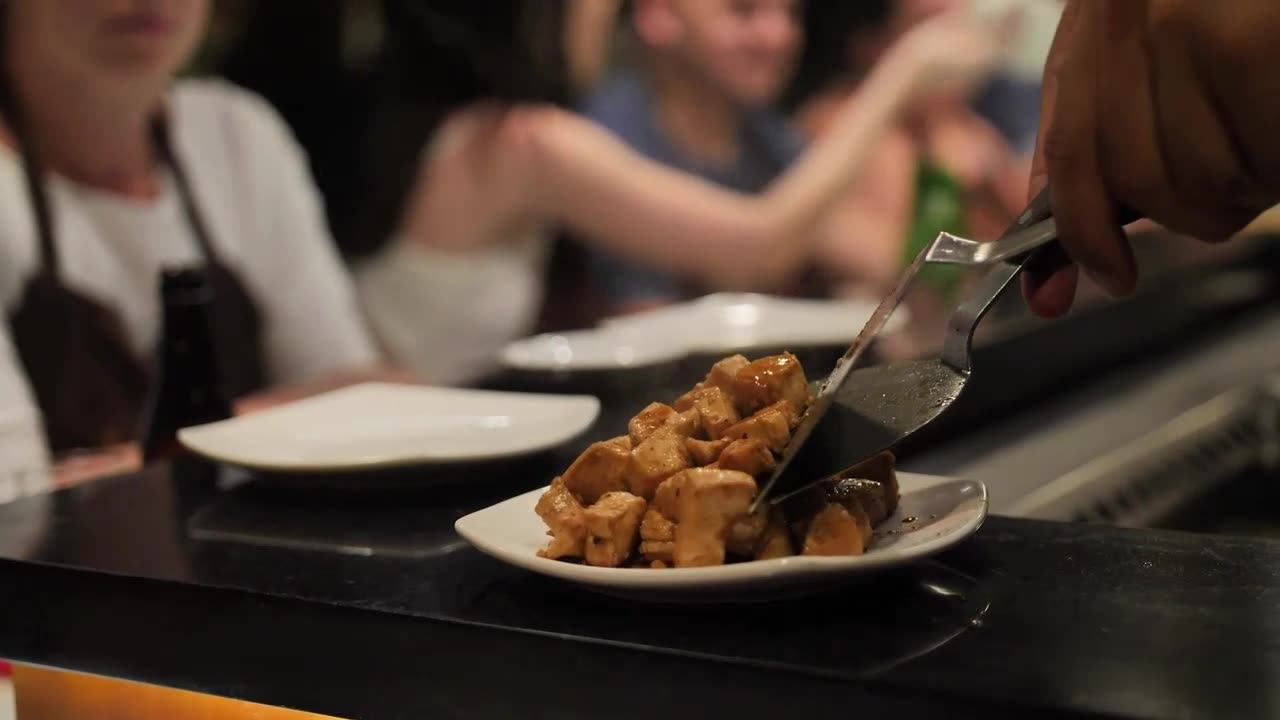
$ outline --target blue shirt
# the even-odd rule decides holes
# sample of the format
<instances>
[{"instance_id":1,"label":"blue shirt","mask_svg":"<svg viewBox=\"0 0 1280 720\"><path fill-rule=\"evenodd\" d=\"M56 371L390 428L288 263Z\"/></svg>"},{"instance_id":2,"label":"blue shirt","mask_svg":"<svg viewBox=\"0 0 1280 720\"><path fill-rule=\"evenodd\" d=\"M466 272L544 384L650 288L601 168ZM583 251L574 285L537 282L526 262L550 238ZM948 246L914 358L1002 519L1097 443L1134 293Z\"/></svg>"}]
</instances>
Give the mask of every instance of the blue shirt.
<instances>
[{"instance_id":1,"label":"blue shirt","mask_svg":"<svg viewBox=\"0 0 1280 720\"><path fill-rule=\"evenodd\" d=\"M781 114L769 109L751 109L744 111L740 143L741 153L734 163L723 165L702 163L685 155L667 138L657 122L655 100L644 79L633 73L620 73L611 77L585 103L583 111L585 115L611 131L632 148L648 158L736 191L755 194L761 191L800 155L804 144ZM596 250L591 258L591 270L600 288L614 305L676 299L683 295L682 284L677 277L653 268L641 266Z\"/></svg>"},{"instance_id":2,"label":"blue shirt","mask_svg":"<svg viewBox=\"0 0 1280 720\"><path fill-rule=\"evenodd\" d=\"M1015 151L1022 155L1034 150L1038 130L1041 93L1041 85L1038 81L1022 79L1003 73L995 76L973 101L974 109L997 129Z\"/></svg>"}]
</instances>

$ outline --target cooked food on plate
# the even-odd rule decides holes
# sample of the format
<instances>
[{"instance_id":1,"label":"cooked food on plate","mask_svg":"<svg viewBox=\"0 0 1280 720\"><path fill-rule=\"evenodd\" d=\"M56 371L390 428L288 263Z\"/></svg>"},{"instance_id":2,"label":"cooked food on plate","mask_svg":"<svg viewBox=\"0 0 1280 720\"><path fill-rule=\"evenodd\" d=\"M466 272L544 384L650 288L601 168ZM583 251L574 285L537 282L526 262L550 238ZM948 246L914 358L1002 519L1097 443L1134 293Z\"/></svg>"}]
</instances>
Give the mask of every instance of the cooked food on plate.
<instances>
[{"instance_id":1,"label":"cooked food on plate","mask_svg":"<svg viewBox=\"0 0 1280 720\"><path fill-rule=\"evenodd\" d=\"M738 354L715 363L703 381L669 405L653 402L629 421L626 435L593 444L549 487L535 507L551 538L540 556L604 567L701 567L797 555L860 555L868 549L874 526L896 511L899 496L892 455L887 452L819 485L789 506L790 518L779 508L766 504L753 513L749 511L761 481L772 471L812 398L803 368L794 355L785 353L752 361Z\"/></svg>"}]
</instances>

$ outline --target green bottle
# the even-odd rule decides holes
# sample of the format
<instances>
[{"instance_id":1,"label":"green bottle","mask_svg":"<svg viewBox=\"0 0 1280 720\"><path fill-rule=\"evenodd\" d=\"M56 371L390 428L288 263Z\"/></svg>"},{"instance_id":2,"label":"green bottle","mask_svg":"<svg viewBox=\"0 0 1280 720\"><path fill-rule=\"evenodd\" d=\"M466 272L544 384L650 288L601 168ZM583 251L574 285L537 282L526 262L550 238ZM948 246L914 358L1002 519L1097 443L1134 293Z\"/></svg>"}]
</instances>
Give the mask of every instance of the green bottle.
<instances>
[{"instance_id":1,"label":"green bottle","mask_svg":"<svg viewBox=\"0 0 1280 720\"><path fill-rule=\"evenodd\" d=\"M962 187L956 178L942 168L927 160L921 160L917 172L915 201L911 226L908 233L904 263L909 264L943 230L965 237L966 229ZM962 266L930 264L923 266L916 280L931 287L947 305L955 302L964 274Z\"/></svg>"}]
</instances>

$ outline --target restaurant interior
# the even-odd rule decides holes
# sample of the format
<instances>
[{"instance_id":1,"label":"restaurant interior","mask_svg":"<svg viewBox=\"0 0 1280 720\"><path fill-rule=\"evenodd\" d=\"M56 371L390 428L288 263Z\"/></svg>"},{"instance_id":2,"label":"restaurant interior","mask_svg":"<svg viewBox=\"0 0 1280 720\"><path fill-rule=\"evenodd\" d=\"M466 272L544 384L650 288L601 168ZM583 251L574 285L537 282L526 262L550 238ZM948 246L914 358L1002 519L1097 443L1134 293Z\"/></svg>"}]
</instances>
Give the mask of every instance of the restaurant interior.
<instances>
[{"instance_id":1,"label":"restaurant interior","mask_svg":"<svg viewBox=\"0 0 1280 720\"><path fill-rule=\"evenodd\" d=\"M102 0L0 1L0 296L8 322L0 331L0 720L207 718L697 717L895 713L897 717L1280 717L1280 433L1280 213L1242 201L1228 237L1186 220L1211 193L1159 213L1140 203L1122 231L1122 191L1095 177L1135 284L1120 291L1086 251L1083 203L1058 188L1088 163L1043 144L1049 116L1134 128L1136 114L1065 104L1049 56L1107 16L1061 0ZM1083 266L1061 312L1044 312L1031 286ZM1214 148L1215 138L1189 131L1160 142ZM1234 151L1255 176L1266 171L1236 133ZM1133 23L1181 3L1142 0ZM1132 69L1121 65L1089 73L1121 83ZM1128 47L1128 35L1101 31L1096 42Z\"/></svg>"}]
</instances>

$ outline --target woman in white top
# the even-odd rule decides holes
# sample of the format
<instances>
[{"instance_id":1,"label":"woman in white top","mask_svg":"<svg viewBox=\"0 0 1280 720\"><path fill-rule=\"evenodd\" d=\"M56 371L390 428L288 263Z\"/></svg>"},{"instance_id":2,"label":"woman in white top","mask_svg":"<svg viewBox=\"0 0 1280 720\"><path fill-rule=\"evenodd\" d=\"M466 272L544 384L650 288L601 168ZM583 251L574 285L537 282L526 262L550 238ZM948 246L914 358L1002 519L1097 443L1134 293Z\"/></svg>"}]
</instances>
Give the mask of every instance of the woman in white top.
<instances>
[{"instance_id":1,"label":"woman in white top","mask_svg":"<svg viewBox=\"0 0 1280 720\"><path fill-rule=\"evenodd\" d=\"M881 281L897 269L896 248L868 247L833 209L850 190L879 139L916 96L970 88L992 69L998 54L992 25L958 13L920 25L901 39L837 118L833 128L759 196L741 195L643 158L606 131L571 112L538 100L537 82L516 82L535 73L558 72L579 91L594 83L604 68L617 0L434 0L388 2L397 15L388 29L402 68L392 88L400 107L372 131L381 177L393 187L373 190L383 223L363 226L364 239L394 236L390 249L360 264L355 277L371 323L397 361L443 383L467 382L492 369L502 344L531 331L542 296L547 227L562 225L620 257L692 279L705 288L736 289L769 286L814 259L834 274ZM431 140L420 154L424 135Z\"/></svg>"},{"instance_id":2,"label":"woman in white top","mask_svg":"<svg viewBox=\"0 0 1280 720\"><path fill-rule=\"evenodd\" d=\"M0 300L7 322L0 323L0 501L46 483L49 454L131 440L159 329L159 271L174 266L204 265L215 288L214 333L228 381L247 406L266 404L372 373L381 360L365 329L350 282L336 256L303 155L278 117L259 99L221 82L172 81L203 35L208 0L119 1L105 0L8 0L0 5L2 129L0 133Z\"/></svg>"}]
</instances>

